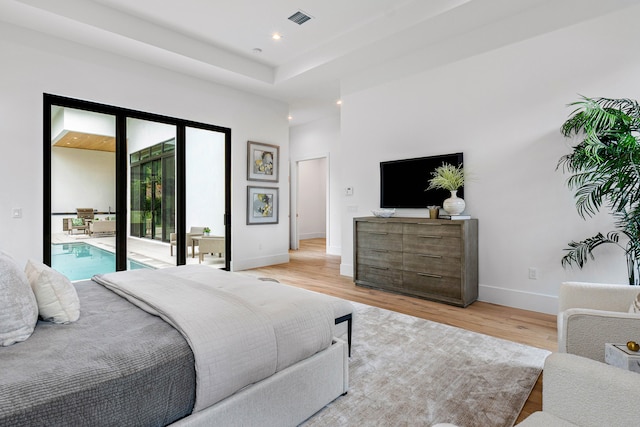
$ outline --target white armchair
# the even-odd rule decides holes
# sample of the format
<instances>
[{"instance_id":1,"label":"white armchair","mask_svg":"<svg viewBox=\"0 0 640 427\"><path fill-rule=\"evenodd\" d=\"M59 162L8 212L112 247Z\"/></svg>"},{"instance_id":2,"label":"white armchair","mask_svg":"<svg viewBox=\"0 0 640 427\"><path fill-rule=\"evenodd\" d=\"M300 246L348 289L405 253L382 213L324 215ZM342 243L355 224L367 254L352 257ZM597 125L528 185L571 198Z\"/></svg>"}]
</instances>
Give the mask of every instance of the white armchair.
<instances>
[{"instance_id":1,"label":"white armchair","mask_svg":"<svg viewBox=\"0 0 640 427\"><path fill-rule=\"evenodd\" d=\"M638 425L640 418L640 405L638 405L638 390L640 390L640 374L631 372L582 357L569 354L553 353L546 358L543 374L543 411L534 413L518 425L518 427L563 427L574 426L597 427L607 426L609 427Z\"/></svg>"},{"instance_id":2,"label":"white armchair","mask_svg":"<svg viewBox=\"0 0 640 427\"><path fill-rule=\"evenodd\" d=\"M559 295L558 334L558 351L562 353L569 353L604 362L605 343L626 343L627 341L640 339L640 313L629 313L630 306L640 292L640 287L625 285L617 285L575 282L566 282L561 285Z\"/></svg>"}]
</instances>

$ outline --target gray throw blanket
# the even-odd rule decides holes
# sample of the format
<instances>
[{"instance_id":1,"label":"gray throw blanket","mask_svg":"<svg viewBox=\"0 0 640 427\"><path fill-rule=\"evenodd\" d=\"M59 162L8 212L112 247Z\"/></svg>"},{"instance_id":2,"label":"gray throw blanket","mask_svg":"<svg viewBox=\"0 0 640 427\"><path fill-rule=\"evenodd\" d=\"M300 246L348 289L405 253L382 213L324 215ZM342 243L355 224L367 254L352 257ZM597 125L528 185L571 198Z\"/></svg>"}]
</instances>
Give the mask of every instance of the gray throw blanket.
<instances>
[{"instance_id":1,"label":"gray throw blanket","mask_svg":"<svg viewBox=\"0 0 640 427\"><path fill-rule=\"evenodd\" d=\"M80 301L81 313L78 322L63 324L39 321L32 336L25 341L0 349L0 426L132 426L164 426L191 414L195 399L195 378L193 354L188 344L178 331L162 320L141 310L114 293L91 281L84 281L75 284Z\"/></svg>"},{"instance_id":2,"label":"gray throw blanket","mask_svg":"<svg viewBox=\"0 0 640 427\"><path fill-rule=\"evenodd\" d=\"M318 303L312 298L291 305L283 301L274 305L275 309L261 304L250 295L260 295L264 283L254 278L244 278L244 295L240 296L217 287L214 283L237 278L234 273L222 272L203 266L185 266L161 270L136 270L96 276L94 280L124 297L144 310L157 315L180 331L187 340L194 353L197 379L195 413L229 396L246 386L259 381L292 364L328 347L331 343L334 316L330 306ZM215 279L213 284L189 279L194 271Z\"/></svg>"}]
</instances>

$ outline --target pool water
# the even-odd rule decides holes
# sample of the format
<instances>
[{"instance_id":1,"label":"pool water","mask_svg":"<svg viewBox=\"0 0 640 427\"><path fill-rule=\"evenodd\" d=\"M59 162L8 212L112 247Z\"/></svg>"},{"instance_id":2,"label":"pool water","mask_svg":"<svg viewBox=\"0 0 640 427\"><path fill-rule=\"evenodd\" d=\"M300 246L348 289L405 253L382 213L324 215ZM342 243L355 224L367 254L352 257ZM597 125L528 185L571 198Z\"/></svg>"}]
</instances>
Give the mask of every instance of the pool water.
<instances>
[{"instance_id":1,"label":"pool water","mask_svg":"<svg viewBox=\"0 0 640 427\"><path fill-rule=\"evenodd\" d=\"M63 274L73 281L88 279L94 275L115 272L115 254L85 243L72 243L68 244L52 244L52 249L51 264L52 268ZM127 270L137 269L152 268L148 266L131 260L127 260Z\"/></svg>"}]
</instances>

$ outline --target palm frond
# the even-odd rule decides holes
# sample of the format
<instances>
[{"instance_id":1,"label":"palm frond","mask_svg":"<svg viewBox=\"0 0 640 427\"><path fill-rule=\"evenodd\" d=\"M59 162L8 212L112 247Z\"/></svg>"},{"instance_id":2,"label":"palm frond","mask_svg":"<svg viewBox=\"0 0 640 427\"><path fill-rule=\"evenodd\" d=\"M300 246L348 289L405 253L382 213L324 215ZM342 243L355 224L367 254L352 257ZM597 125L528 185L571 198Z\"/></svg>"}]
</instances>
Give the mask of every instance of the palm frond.
<instances>
[{"instance_id":1,"label":"palm frond","mask_svg":"<svg viewBox=\"0 0 640 427\"><path fill-rule=\"evenodd\" d=\"M618 245L619 235L617 232L609 232L606 237L602 233L598 233L597 235L578 242L573 241L568 244L569 248L564 249L567 252L561 261L563 267L576 265L581 269L589 259L594 260L593 250L603 244L614 244Z\"/></svg>"}]
</instances>

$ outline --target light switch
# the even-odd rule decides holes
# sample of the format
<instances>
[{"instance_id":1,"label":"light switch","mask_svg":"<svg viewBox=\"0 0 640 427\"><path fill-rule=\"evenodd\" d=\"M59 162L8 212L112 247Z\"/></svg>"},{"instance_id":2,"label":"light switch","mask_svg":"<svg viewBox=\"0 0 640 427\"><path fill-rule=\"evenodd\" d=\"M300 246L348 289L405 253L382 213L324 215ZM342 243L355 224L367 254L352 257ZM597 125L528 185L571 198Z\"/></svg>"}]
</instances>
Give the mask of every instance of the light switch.
<instances>
[{"instance_id":1,"label":"light switch","mask_svg":"<svg viewBox=\"0 0 640 427\"><path fill-rule=\"evenodd\" d=\"M346 187L345 190L345 195L348 196L354 195L353 194L353 187Z\"/></svg>"},{"instance_id":2,"label":"light switch","mask_svg":"<svg viewBox=\"0 0 640 427\"><path fill-rule=\"evenodd\" d=\"M22 209L20 208L12 208L12 218L17 219L22 218Z\"/></svg>"}]
</instances>

